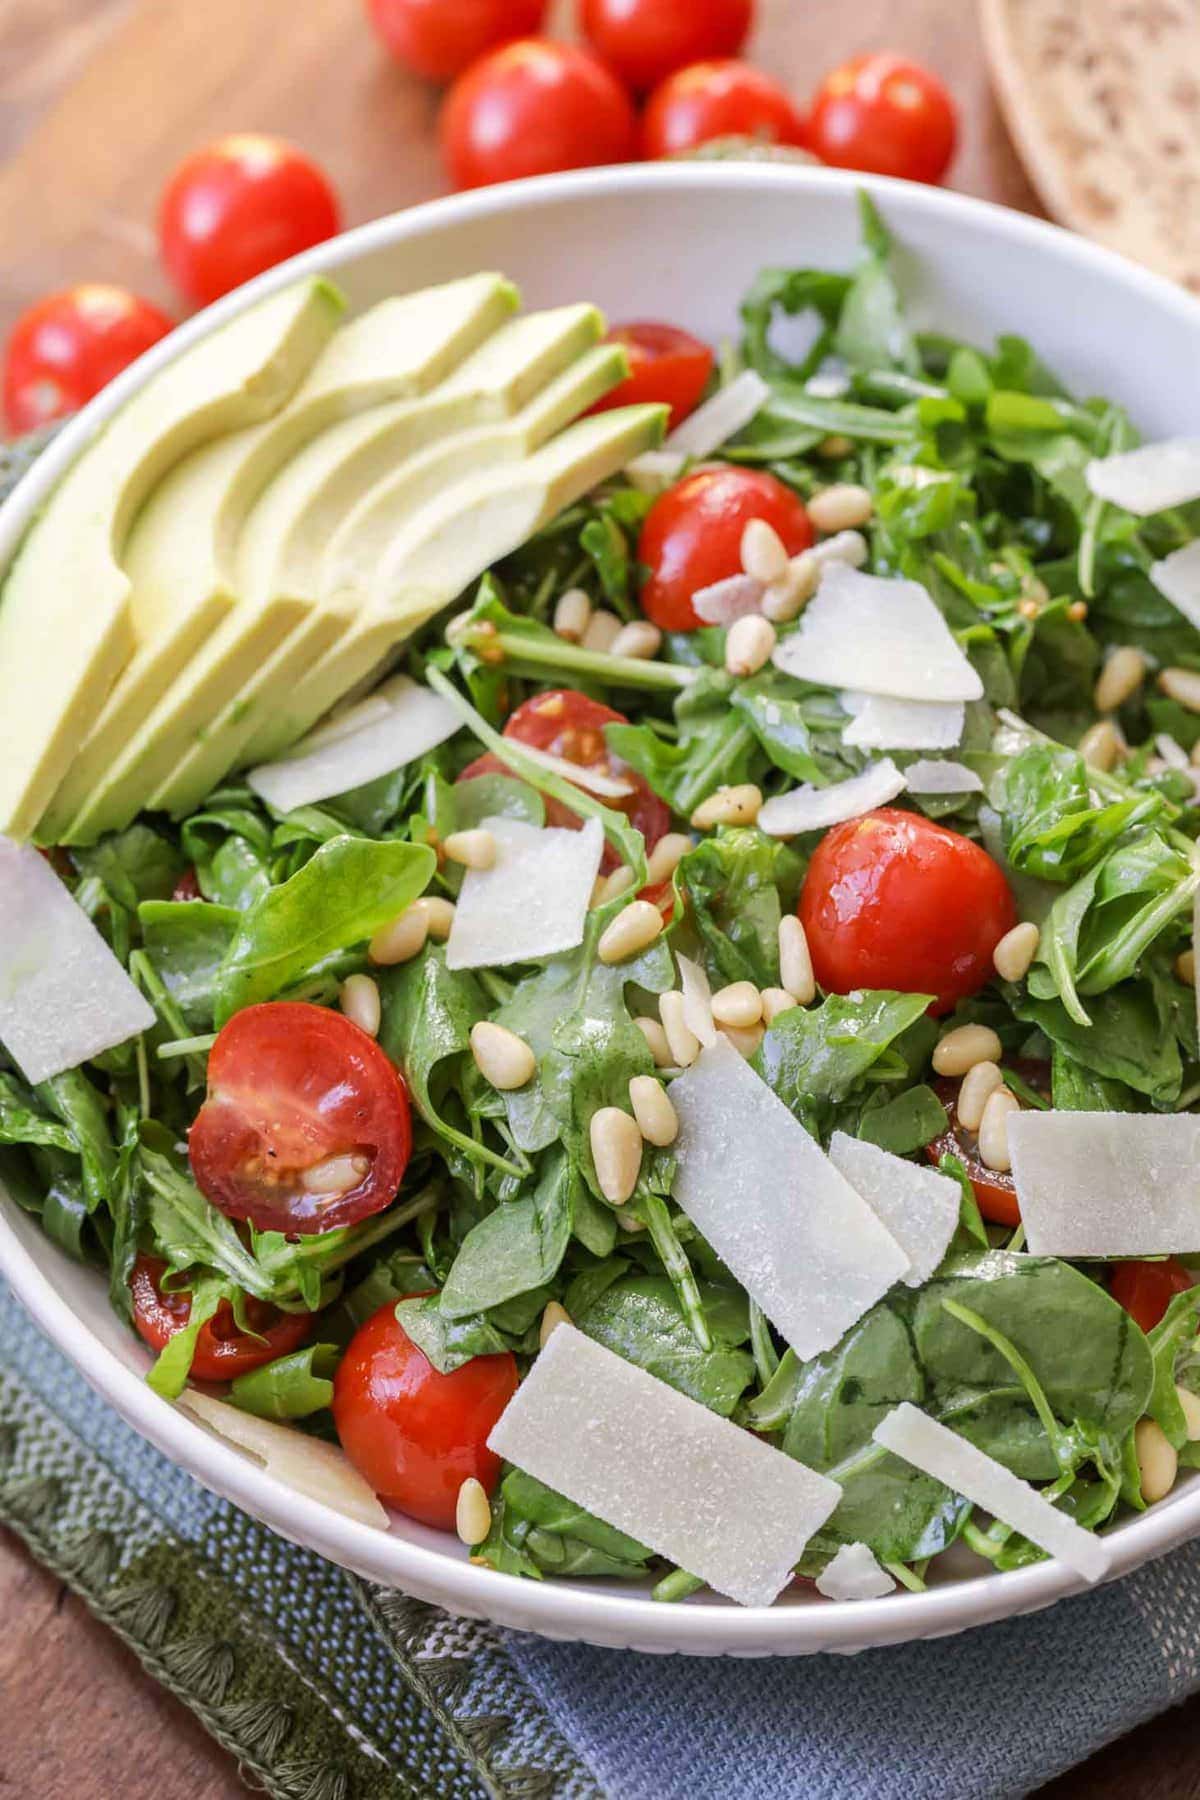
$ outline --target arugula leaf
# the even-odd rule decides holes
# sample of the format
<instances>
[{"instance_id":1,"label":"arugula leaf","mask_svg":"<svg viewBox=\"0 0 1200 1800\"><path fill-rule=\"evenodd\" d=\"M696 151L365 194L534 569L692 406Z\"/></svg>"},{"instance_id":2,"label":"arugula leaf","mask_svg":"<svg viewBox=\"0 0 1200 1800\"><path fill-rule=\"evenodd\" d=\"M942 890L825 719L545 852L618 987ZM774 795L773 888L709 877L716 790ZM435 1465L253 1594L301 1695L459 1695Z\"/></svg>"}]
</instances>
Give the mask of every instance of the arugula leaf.
<instances>
[{"instance_id":1,"label":"arugula leaf","mask_svg":"<svg viewBox=\"0 0 1200 1800\"><path fill-rule=\"evenodd\" d=\"M801 866L793 850L753 829L728 829L701 841L678 865L675 884L688 903L689 919L701 938L708 967L717 987L744 978L760 988L778 985L778 931L783 903L793 901L799 886Z\"/></svg>"},{"instance_id":2,"label":"arugula leaf","mask_svg":"<svg viewBox=\"0 0 1200 1800\"><path fill-rule=\"evenodd\" d=\"M130 912L135 912L142 901L168 899L187 865L176 845L139 820L124 830L101 838L94 846L74 848L70 853L72 861L81 874L91 876L101 881L112 900Z\"/></svg>"},{"instance_id":3,"label":"arugula leaf","mask_svg":"<svg viewBox=\"0 0 1200 1800\"><path fill-rule=\"evenodd\" d=\"M818 1007L793 1009L779 1016L768 1029L751 1063L759 1074L814 1135L825 1136L830 1108L847 1100L852 1091L886 1053L891 1045L926 1013L932 996L871 990L848 996L829 995Z\"/></svg>"},{"instance_id":4,"label":"arugula leaf","mask_svg":"<svg viewBox=\"0 0 1200 1800\"><path fill-rule=\"evenodd\" d=\"M188 1026L198 1032L212 1029L217 981L225 957L242 921L238 910L198 900L179 902L155 900L142 903L138 910L145 950Z\"/></svg>"},{"instance_id":5,"label":"arugula leaf","mask_svg":"<svg viewBox=\"0 0 1200 1800\"><path fill-rule=\"evenodd\" d=\"M224 1300L234 1300L236 1291L227 1281L219 1277L208 1276L197 1280L190 1287L188 1321L169 1337L146 1378L151 1389L165 1399L176 1399L185 1389L201 1330L213 1317Z\"/></svg>"},{"instance_id":6,"label":"arugula leaf","mask_svg":"<svg viewBox=\"0 0 1200 1800\"><path fill-rule=\"evenodd\" d=\"M513 1200L504 1201L472 1228L463 1241L441 1292L440 1311L453 1321L485 1311L513 1297L553 1282L570 1242L575 1194L580 1179L563 1152L549 1156L533 1190Z\"/></svg>"},{"instance_id":7,"label":"arugula leaf","mask_svg":"<svg viewBox=\"0 0 1200 1800\"><path fill-rule=\"evenodd\" d=\"M1147 1097L1157 1107L1170 1107L1180 1097L1183 1073L1178 1044L1173 1036L1164 1034L1152 991L1143 983L1128 982L1097 997L1090 1004L1091 1026L1082 1025L1072 1018L1060 1000L1040 1000L1028 995L1014 997L1013 1008L1018 1018L1037 1026L1054 1044L1095 1075L1122 1083Z\"/></svg>"},{"instance_id":8,"label":"arugula leaf","mask_svg":"<svg viewBox=\"0 0 1200 1800\"><path fill-rule=\"evenodd\" d=\"M1052 744L1034 744L1015 755L1004 770L1001 810L1006 856L1017 870L1061 883L1080 873L1135 826L1161 815L1164 803L1157 794L1140 794L1099 806L1093 803L1086 765L1078 754Z\"/></svg>"},{"instance_id":9,"label":"arugula leaf","mask_svg":"<svg viewBox=\"0 0 1200 1800\"><path fill-rule=\"evenodd\" d=\"M329 1407L333 1393L333 1376L340 1358L338 1346L327 1343L306 1345L233 1379L228 1397L231 1404L260 1418L287 1421L308 1417Z\"/></svg>"},{"instance_id":10,"label":"arugula leaf","mask_svg":"<svg viewBox=\"0 0 1200 1800\"><path fill-rule=\"evenodd\" d=\"M396 1308L396 1317L407 1336L428 1359L439 1373L450 1374L476 1356L502 1353L518 1347L521 1334L508 1334L484 1313L453 1320L441 1311L438 1295L401 1300ZM546 1297L538 1295L540 1311Z\"/></svg>"}]
</instances>

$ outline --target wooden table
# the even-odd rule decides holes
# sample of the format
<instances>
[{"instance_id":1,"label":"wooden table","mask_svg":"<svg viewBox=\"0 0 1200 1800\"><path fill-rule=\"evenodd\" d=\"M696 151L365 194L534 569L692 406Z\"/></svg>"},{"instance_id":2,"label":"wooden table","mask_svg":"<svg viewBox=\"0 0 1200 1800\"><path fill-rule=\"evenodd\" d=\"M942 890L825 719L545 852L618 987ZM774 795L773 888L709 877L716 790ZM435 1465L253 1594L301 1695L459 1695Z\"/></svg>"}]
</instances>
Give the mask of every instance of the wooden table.
<instances>
[{"instance_id":1,"label":"wooden table","mask_svg":"<svg viewBox=\"0 0 1200 1800\"><path fill-rule=\"evenodd\" d=\"M0 331L6 332L17 312L47 289L82 279L117 279L170 308L178 307L156 264L152 224L158 188L177 158L219 132L256 128L295 137L327 166L344 198L348 223L357 223L444 191L433 135L438 95L390 66L367 29L359 0L0 0ZM145 1678L135 1660L10 1538L0 1535L0 1791L30 1800L211 1800L248 1793L230 1762L182 1707ZM828 65L859 50L888 45L913 53L942 72L962 106L965 136L952 183L965 191L1037 211L1037 201L1012 152L993 103L970 0L761 0L756 59L802 94ZM1061 1800L1200 1800L1200 1700L1133 1734L1045 1792Z\"/></svg>"}]
</instances>

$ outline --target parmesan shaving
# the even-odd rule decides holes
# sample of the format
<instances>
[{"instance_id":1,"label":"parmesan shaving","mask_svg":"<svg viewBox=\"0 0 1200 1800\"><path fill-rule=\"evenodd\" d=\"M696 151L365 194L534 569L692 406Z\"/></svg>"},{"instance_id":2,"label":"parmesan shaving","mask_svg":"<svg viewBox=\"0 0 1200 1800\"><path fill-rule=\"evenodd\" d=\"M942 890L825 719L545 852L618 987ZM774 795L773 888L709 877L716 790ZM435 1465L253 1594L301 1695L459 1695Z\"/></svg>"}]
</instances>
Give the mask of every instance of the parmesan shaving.
<instances>
[{"instance_id":1,"label":"parmesan shaving","mask_svg":"<svg viewBox=\"0 0 1200 1800\"><path fill-rule=\"evenodd\" d=\"M569 760L522 743L519 747L521 755L546 770L603 799L618 799L626 797L635 791L632 782L622 777L610 775L599 769L577 764Z\"/></svg>"},{"instance_id":2,"label":"parmesan shaving","mask_svg":"<svg viewBox=\"0 0 1200 1800\"><path fill-rule=\"evenodd\" d=\"M779 643L772 661L784 672L815 684L931 703L947 704L982 698L983 685L926 589L915 581L871 576L840 561L823 565L820 587L802 615L798 629Z\"/></svg>"},{"instance_id":3,"label":"parmesan shaving","mask_svg":"<svg viewBox=\"0 0 1200 1800\"><path fill-rule=\"evenodd\" d=\"M895 1590L895 1579L883 1569L868 1546L861 1542L842 1545L815 1582L818 1591L829 1599L839 1601L858 1601L883 1597Z\"/></svg>"},{"instance_id":4,"label":"parmesan shaving","mask_svg":"<svg viewBox=\"0 0 1200 1800\"><path fill-rule=\"evenodd\" d=\"M703 459L711 456L752 421L769 397L771 388L754 370L741 373L704 403L668 435L663 446L665 451L683 455L691 459Z\"/></svg>"},{"instance_id":5,"label":"parmesan shaving","mask_svg":"<svg viewBox=\"0 0 1200 1800\"><path fill-rule=\"evenodd\" d=\"M682 954L677 954L677 961L683 998L683 1022L703 1047L716 1044L719 1033L712 1014L712 991L706 972L700 964Z\"/></svg>"},{"instance_id":6,"label":"parmesan shaving","mask_svg":"<svg viewBox=\"0 0 1200 1800\"><path fill-rule=\"evenodd\" d=\"M957 1182L930 1168L919 1166L868 1142L835 1131L829 1149L830 1160L868 1204L907 1255L911 1266L904 1279L909 1287L920 1286L933 1275L945 1255L959 1220L960 1190Z\"/></svg>"},{"instance_id":7,"label":"parmesan shaving","mask_svg":"<svg viewBox=\"0 0 1200 1800\"><path fill-rule=\"evenodd\" d=\"M408 679L391 685L381 711L374 697L295 746L286 758L255 767L246 776L247 784L278 813L285 813L352 790L410 763L454 735L462 723L455 709L442 697Z\"/></svg>"},{"instance_id":8,"label":"parmesan shaving","mask_svg":"<svg viewBox=\"0 0 1200 1800\"><path fill-rule=\"evenodd\" d=\"M961 741L965 720L965 708L962 702L945 704L899 699L847 690L839 696L843 709L852 715L852 722L843 730L842 739L846 746L882 750L946 750L956 748Z\"/></svg>"},{"instance_id":9,"label":"parmesan shaving","mask_svg":"<svg viewBox=\"0 0 1200 1800\"><path fill-rule=\"evenodd\" d=\"M1095 495L1138 516L1147 516L1200 498L1200 438L1177 438L1144 445L1136 449L1089 462L1084 473L1088 488Z\"/></svg>"},{"instance_id":10,"label":"parmesan shaving","mask_svg":"<svg viewBox=\"0 0 1200 1800\"><path fill-rule=\"evenodd\" d=\"M823 829L859 816L888 803L905 790L906 779L890 760L885 757L857 776L824 788L817 788L807 784L766 801L758 816L757 827L770 836L784 838Z\"/></svg>"},{"instance_id":11,"label":"parmesan shaving","mask_svg":"<svg viewBox=\"0 0 1200 1800\"><path fill-rule=\"evenodd\" d=\"M1192 624L1200 630L1200 537L1151 565L1150 579L1158 591Z\"/></svg>"},{"instance_id":12,"label":"parmesan shaving","mask_svg":"<svg viewBox=\"0 0 1200 1800\"><path fill-rule=\"evenodd\" d=\"M1193 1114L1144 1114L1028 1110L1009 1116L1008 1139L1014 1180L1030 1253L1068 1258L1140 1257L1200 1252L1200 1117Z\"/></svg>"},{"instance_id":13,"label":"parmesan shaving","mask_svg":"<svg viewBox=\"0 0 1200 1800\"><path fill-rule=\"evenodd\" d=\"M246 1453L265 1469L266 1473L292 1489L360 1523L386 1531L390 1523L388 1513L364 1478L356 1471L339 1448L287 1426L260 1419L200 1392L188 1390L177 1403L219 1436Z\"/></svg>"},{"instance_id":14,"label":"parmesan shaving","mask_svg":"<svg viewBox=\"0 0 1200 1800\"><path fill-rule=\"evenodd\" d=\"M536 827L518 819L494 817L482 821L498 842L495 864L487 870L469 869L463 882L445 952L447 967L452 970L539 961L575 947L582 942L588 906L602 856L604 840L599 821L588 819L581 830Z\"/></svg>"},{"instance_id":15,"label":"parmesan shaving","mask_svg":"<svg viewBox=\"0 0 1200 1800\"><path fill-rule=\"evenodd\" d=\"M983 783L978 774L962 763L951 759L923 759L913 763L904 771L907 788L911 793L935 795L983 792Z\"/></svg>"}]
</instances>

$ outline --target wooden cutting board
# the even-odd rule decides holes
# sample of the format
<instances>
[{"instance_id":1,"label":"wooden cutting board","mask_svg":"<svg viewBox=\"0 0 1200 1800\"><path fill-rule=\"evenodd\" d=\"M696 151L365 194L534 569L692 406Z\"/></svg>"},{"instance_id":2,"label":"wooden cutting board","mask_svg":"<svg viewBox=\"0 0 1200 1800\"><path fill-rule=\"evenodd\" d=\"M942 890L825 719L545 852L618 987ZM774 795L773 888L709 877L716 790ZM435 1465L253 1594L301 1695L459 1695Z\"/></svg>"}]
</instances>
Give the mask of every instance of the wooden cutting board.
<instances>
[{"instance_id":1,"label":"wooden cutting board","mask_svg":"<svg viewBox=\"0 0 1200 1800\"><path fill-rule=\"evenodd\" d=\"M1048 210L1059 221L1200 292L1200 0L980 0L983 33L998 98L1019 153Z\"/></svg>"}]
</instances>

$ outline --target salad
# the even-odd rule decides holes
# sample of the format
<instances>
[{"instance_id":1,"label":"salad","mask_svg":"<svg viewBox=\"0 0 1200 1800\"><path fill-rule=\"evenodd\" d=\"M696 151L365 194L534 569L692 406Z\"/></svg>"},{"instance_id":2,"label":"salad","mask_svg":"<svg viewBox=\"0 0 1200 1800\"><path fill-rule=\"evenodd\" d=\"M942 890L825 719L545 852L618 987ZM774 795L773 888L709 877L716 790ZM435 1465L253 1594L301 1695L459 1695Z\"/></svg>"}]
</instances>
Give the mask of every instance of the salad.
<instances>
[{"instance_id":1,"label":"salad","mask_svg":"<svg viewBox=\"0 0 1200 1800\"><path fill-rule=\"evenodd\" d=\"M1200 1200L1191 1175L1200 1090L1193 941L1200 744L1200 478L1163 503L1163 462L1113 403L1074 399L1019 337L982 349L910 327L893 277L887 231L864 197L864 250L856 270L765 269L744 300L739 340L717 352L667 325L620 331L633 372L606 402L666 404L673 435L554 518L404 647L402 666L275 761L230 777L180 818L153 811L91 843L43 852L153 1012L139 1034L37 1083L0 1056L0 1177L65 1254L107 1270L113 1308L155 1353L149 1383L304 1487L383 1525L386 1507L465 1540L475 1562L512 1575L649 1580L662 1601L711 1585L740 1599L770 1599L797 1578L836 1598L921 1589L956 1543L1003 1571L1057 1553L1091 1579L1105 1570L1101 1526L1162 1499L1200 1458ZM408 749L370 779L331 787L387 726Z\"/></svg>"}]
</instances>

